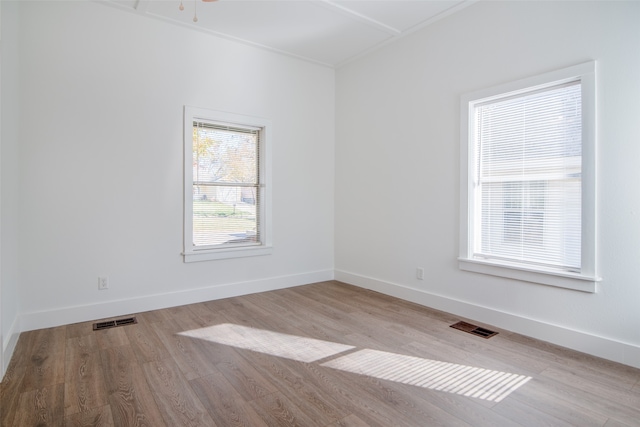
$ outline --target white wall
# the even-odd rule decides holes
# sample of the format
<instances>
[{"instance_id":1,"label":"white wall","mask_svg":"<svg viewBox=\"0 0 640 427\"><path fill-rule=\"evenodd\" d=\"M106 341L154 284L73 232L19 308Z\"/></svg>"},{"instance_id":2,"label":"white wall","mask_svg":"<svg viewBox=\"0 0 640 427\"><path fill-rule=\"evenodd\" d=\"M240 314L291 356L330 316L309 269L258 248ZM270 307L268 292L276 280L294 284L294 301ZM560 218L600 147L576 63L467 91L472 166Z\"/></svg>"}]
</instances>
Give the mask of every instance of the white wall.
<instances>
[{"instance_id":1,"label":"white wall","mask_svg":"<svg viewBox=\"0 0 640 427\"><path fill-rule=\"evenodd\" d=\"M2 54L0 89L1 130L0 143L0 259L1 328L0 332L3 357L0 372L4 372L17 341L19 333L19 316L20 304L18 280L19 267L17 262L18 224L19 213L17 208L19 191L18 140L19 127L17 123L20 100L18 94L19 72L18 45L18 22L19 12L14 2L2 2L1 24Z\"/></svg>"},{"instance_id":2,"label":"white wall","mask_svg":"<svg viewBox=\"0 0 640 427\"><path fill-rule=\"evenodd\" d=\"M374 54L339 69L336 76L336 278L398 296L497 326L640 367L640 152L640 3L636 2L479 2ZM598 261L603 279L595 295L460 271L457 266L459 227L459 97L464 93L584 62L591 59L598 60ZM425 281L415 280L416 267L425 267Z\"/></svg>"},{"instance_id":3,"label":"white wall","mask_svg":"<svg viewBox=\"0 0 640 427\"><path fill-rule=\"evenodd\" d=\"M311 282L333 278L334 70L121 11L93 2L21 2L18 41L21 78L3 73L3 84L19 84L19 151L2 162L15 162L19 172L9 192L19 188L17 199L17 257L20 310L20 331ZM270 119L273 124L273 254L269 256L184 264L182 258L182 110L184 104ZM97 291L97 276L109 276L110 290ZM3 265L9 262L3 249Z\"/></svg>"}]
</instances>

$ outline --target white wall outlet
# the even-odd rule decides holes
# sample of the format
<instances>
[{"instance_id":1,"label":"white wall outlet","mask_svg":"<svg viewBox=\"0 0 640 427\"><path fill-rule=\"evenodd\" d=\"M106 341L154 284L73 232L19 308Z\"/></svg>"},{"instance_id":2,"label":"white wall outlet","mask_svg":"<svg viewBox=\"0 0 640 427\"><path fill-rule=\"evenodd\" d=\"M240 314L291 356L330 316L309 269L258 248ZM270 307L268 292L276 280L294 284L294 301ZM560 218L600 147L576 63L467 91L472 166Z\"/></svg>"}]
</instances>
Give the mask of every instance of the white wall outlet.
<instances>
[{"instance_id":1,"label":"white wall outlet","mask_svg":"<svg viewBox=\"0 0 640 427\"><path fill-rule=\"evenodd\" d=\"M424 278L424 269L420 267L419 266L416 270L416 278L419 280L423 280Z\"/></svg>"},{"instance_id":2,"label":"white wall outlet","mask_svg":"<svg viewBox=\"0 0 640 427\"><path fill-rule=\"evenodd\" d=\"M98 290L105 290L109 288L109 284L108 277L106 276L102 276L98 277Z\"/></svg>"}]
</instances>

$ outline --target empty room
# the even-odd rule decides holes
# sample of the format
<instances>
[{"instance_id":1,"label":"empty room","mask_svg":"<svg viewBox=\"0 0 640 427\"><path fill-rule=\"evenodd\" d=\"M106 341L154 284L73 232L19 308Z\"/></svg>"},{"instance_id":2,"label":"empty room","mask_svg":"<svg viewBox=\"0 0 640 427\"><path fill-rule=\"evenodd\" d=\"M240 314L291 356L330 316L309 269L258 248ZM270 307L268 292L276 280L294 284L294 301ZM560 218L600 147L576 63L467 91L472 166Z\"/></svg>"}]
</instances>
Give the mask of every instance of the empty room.
<instances>
[{"instance_id":1,"label":"empty room","mask_svg":"<svg viewBox=\"0 0 640 427\"><path fill-rule=\"evenodd\" d=\"M0 7L0 426L345 426L640 426L640 1L344 0L1 0Z\"/></svg>"}]
</instances>

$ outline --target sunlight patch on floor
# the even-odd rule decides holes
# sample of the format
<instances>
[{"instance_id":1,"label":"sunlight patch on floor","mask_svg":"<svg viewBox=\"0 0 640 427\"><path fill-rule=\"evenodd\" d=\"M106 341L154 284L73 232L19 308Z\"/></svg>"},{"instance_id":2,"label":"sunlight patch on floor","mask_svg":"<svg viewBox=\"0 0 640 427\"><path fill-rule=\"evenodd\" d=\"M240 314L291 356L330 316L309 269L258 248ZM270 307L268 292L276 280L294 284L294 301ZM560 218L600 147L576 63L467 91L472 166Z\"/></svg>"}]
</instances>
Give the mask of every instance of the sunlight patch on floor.
<instances>
[{"instance_id":1,"label":"sunlight patch on floor","mask_svg":"<svg viewBox=\"0 0 640 427\"><path fill-rule=\"evenodd\" d=\"M234 324L221 324L183 332L179 335L181 335L262 353L308 363L323 359L354 348L353 346L270 331Z\"/></svg>"},{"instance_id":2,"label":"sunlight patch on floor","mask_svg":"<svg viewBox=\"0 0 640 427\"><path fill-rule=\"evenodd\" d=\"M381 351L365 349L322 363L322 366L415 386L477 398L490 401L499 402L522 385L529 381L531 377L504 372L485 369Z\"/></svg>"},{"instance_id":3,"label":"sunlight patch on floor","mask_svg":"<svg viewBox=\"0 0 640 427\"><path fill-rule=\"evenodd\" d=\"M527 376L399 354L369 349L363 349L340 356L340 354L357 347L348 345L227 323L181 332L180 335L303 362L309 363L335 357L320 364L321 366L399 383L491 401L499 402L532 378Z\"/></svg>"}]
</instances>

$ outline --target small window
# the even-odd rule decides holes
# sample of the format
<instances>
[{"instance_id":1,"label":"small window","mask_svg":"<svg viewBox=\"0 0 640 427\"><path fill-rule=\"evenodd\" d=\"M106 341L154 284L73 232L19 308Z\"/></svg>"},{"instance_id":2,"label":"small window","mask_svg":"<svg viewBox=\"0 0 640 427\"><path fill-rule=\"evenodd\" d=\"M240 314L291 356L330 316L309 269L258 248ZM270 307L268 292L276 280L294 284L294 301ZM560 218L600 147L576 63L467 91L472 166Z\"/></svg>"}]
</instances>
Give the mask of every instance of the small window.
<instances>
[{"instance_id":1,"label":"small window","mask_svg":"<svg viewBox=\"0 0 640 427\"><path fill-rule=\"evenodd\" d=\"M268 139L270 124L267 120L185 106L184 119L185 194L184 243L185 262L269 254L270 250L268 171Z\"/></svg>"},{"instance_id":2,"label":"small window","mask_svg":"<svg viewBox=\"0 0 640 427\"><path fill-rule=\"evenodd\" d=\"M466 270L594 292L597 280L595 262L595 63L589 63L463 96L461 102L461 234L460 267Z\"/></svg>"}]
</instances>

